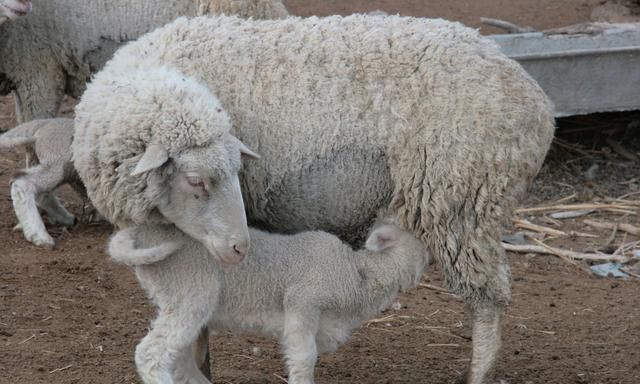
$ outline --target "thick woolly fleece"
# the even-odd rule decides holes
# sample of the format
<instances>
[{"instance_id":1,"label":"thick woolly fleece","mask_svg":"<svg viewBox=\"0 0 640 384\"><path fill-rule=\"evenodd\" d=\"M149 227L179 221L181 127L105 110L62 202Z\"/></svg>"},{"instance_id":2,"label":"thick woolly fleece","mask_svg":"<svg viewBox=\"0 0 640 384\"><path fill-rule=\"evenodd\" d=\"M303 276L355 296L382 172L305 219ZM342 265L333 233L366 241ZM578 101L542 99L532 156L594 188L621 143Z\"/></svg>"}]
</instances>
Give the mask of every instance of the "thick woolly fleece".
<instances>
[{"instance_id":1,"label":"thick woolly fleece","mask_svg":"<svg viewBox=\"0 0 640 384\"><path fill-rule=\"evenodd\" d=\"M347 17L297 18L269 21L253 21L230 17L181 18L120 49L99 75L94 86L102 88L130 71L167 66L199 79L216 93L234 124L233 133L262 156L260 161L245 165L243 187L248 216L252 224L280 231L323 229L352 240L381 211L420 238L443 267L448 286L465 297L468 304L489 303L504 305L510 300L509 270L500 243L502 225L511 217L512 208L539 170L554 133L553 108L545 94L517 63L505 57L494 43L483 38L474 30L443 20L355 15ZM134 131L140 118L123 113L110 93L91 89L83 98L85 115L110 110L106 119L93 118L85 129L98 131L117 114L119 123ZM85 183L109 190L101 180L81 172ZM166 107L182 101L168 94ZM82 142L88 149L96 145L95 141ZM111 191L104 191L102 198L113 198Z\"/></svg>"},{"instance_id":2,"label":"thick woolly fleece","mask_svg":"<svg viewBox=\"0 0 640 384\"><path fill-rule=\"evenodd\" d=\"M118 226L125 227L129 225L164 221L154 209L170 175L164 175L161 169L136 175L131 174L147 147L152 144L161 144L172 158L191 149L216 145L231 128L228 115L221 107L216 97L199 82L174 70L159 67L147 70L123 72L111 79L104 76L97 76L76 108L75 133L72 144L73 162L83 181L89 181L87 192L96 209L108 220ZM101 103L106 99L110 100L108 108Z\"/></svg>"},{"instance_id":3,"label":"thick woolly fleece","mask_svg":"<svg viewBox=\"0 0 640 384\"><path fill-rule=\"evenodd\" d=\"M256 19L286 17L287 12L280 0L188 0L168 1L92 0L34 1L33 12L28 16L0 25L0 95L15 91L19 120L23 122L37 118L55 117L65 94L80 98L92 73L100 69L119 46L171 21L180 16L193 16L209 12L226 12Z\"/></svg>"}]
</instances>

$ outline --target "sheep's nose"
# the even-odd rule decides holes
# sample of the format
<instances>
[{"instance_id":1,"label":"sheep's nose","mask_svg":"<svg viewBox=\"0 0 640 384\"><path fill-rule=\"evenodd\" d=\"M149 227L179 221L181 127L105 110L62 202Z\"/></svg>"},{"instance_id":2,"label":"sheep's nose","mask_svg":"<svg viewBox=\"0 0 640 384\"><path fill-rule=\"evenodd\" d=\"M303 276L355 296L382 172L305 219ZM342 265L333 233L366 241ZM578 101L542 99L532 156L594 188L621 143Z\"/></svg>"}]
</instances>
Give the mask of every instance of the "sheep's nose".
<instances>
[{"instance_id":1,"label":"sheep's nose","mask_svg":"<svg viewBox=\"0 0 640 384\"><path fill-rule=\"evenodd\" d=\"M232 246L232 247L235 253L240 257L244 258L248 253L248 243L237 243Z\"/></svg>"}]
</instances>

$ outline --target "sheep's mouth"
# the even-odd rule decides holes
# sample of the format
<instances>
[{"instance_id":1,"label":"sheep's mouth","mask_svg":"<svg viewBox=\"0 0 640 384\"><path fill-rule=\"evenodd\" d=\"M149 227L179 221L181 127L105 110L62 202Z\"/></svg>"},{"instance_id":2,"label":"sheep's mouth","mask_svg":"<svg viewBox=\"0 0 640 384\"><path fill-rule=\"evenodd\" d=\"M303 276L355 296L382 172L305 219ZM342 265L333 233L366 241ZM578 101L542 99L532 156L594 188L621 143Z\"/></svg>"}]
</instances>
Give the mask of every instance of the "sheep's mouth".
<instances>
[{"instance_id":1,"label":"sheep's mouth","mask_svg":"<svg viewBox=\"0 0 640 384\"><path fill-rule=\"evenodd\" d=\"M15 8L8 5L3 6L8 10L8 11L19 17L21 16L25 16L30 12L32 8L31 3L28 4L30 5L24 5L24 7L19 8Z\"/></svg>"},{"instance_id":2,"label":"sheep's mouth","mask_svg":"<svg viewBox=\"0 0 640 384\"><path fill-rule=\"evenodd\" d=\"M245 258L232 252L223 253L225 252L219 252L213 243L209 241L202 242L203 243L209 254L217 260L223 264L228 265L233 265L239 263Z\"/></svg>"},{"instance_id":3,"label":"sheep's mouth","mask_svg":"<svg viewBox=\"0 0 640 384\"><path fill-rule=\"evenodd\" d=\"M30 12L26 11L25 11L13 9L5 6L5 8L8 12L7 11L7 16L12 19L15 18L25 16Z\"/></svg>"}]
</instances>

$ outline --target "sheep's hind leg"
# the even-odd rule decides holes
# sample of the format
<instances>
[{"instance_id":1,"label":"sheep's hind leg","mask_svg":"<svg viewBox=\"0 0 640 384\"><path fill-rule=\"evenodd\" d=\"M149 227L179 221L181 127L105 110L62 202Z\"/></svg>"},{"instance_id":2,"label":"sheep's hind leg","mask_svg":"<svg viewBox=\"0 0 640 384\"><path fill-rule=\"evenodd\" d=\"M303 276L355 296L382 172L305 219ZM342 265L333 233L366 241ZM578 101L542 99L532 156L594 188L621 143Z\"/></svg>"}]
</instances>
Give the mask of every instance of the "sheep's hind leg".
<instances>
[{"instance_id":1,"label":"sheep's hind leg","mask_svg":"<svg viewBox=\"0 0 640 384\"><path fill-rule=\"evenodd\" d=\"M481 244L478 249L461 247L459 254L443 258L443 268L448 285L454 291L462 295L472 315L473 326L472 337L472 353L470 365L462 382L468 384L484 384L491 381L495 364L501 344L501 322L504 310L510 299L510 275L504 252L492 237L471 244ZM458 262L451 263L454 259Z\"/></svg>"},{"instance_id":2,"label":"sheep's hind leg","mask_svg":"<svg viewBox=\"0 0 640 384\"><path fill-rule=\"evenodd\" d=\"M501 320L504 309L500 307L490 304L485 304L474 309L473 318L473 329L472 338L473 344L472 359L466 377L463 382L469 384L478 384L488 382L491 378L501 343Z\"/></svg>"},{"instance_id":3,"label":"sheep's hind leg","mask_svg":"<svg viewBox=\"0 0 640 384\"><path fill-rule=\"evenodd\" d=\"M314 384L314 370L317 358L316 335L318 328L318 321L316 316L298 312L285 314L284 331L282 340L288 371L288 382L291 384Z\"/></svg>"},{"instance_id":4,"label":"sheep's hind leg","mask_svg":"<svg viewBox=\"0 0 640 384\"><path fill-rule=\"evenodd\" d=\"M15 213L17 217L26 239L38 246L54 246L54 239L49 235L38 211L36 200L40 193L51 190L58 186L62 178L62 174L58 175L57 169L40 165L20 172L15 176L11 184L11 195Z\"/></svg>"}]
</instances>

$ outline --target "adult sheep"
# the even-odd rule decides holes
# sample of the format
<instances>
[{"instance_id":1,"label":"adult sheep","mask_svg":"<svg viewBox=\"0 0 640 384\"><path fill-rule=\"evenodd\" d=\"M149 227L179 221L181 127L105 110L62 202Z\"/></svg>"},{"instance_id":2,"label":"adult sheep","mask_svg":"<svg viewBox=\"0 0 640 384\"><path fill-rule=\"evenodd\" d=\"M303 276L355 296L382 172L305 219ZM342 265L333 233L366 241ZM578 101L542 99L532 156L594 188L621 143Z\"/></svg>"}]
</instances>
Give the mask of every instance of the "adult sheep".
<instances>
[{"instance_id":1,"label":"adult sheep","mask_svg":"<svg viewBox=\"0 0 640 384\"><path fill-rule=\"evenodd\" d=\"M32 9L32 5L30 0L0 0L0 24L1 24L8 20L14 20L19 17L27 15Z\"/></svg>"},{"instance_id":2,"label":"adult sheep","mask_svg":"<svg viewBox=\"0 0 640 384\"><path fill-rule=\"evenodd\" d=\"M101 68L119 46L173 20L179 16L194 16L204 13L226 12L254 18L270 18L287 17L287 12L281 0L187 0L169 1L91 0L74 0L62 1L49 0L36 2L31 16L0 25L0 96L15 91L16 108L19 122L24 122L37 118L55 117L65 94L77 97L81 95L91 74ZM19 10L18 5L28 1L0 0L0 21L3 13L13 15L8 9Z\"/></svg>"},{"instance_id":3,"label":"adult sheep","mask_svg":"<svg viewBox=\"0 0 640 384\"><path fill-rule=\"evenodd\" d=\"M545 94L517 63L503 56L496 45L462 25L441 20L357 15L342 17L249 21L231 17L182 18L122 48L97 76L77 108L76 129L84 138L73 142L74 151L103 146L92 135L92 130L112 124L113 119L135 131L143 113L127 116L109 90L116 83L130 84L131 92L143 92L148 86L129 80L129 73L161 67L173 68L204 82L218 97L233 121L235 134L262 155L262 160L246 166L243 173L243 193L249 219L256 226L286 232L313 229L327 230L353 242L379 213L393 218L395 224L417 235L440 264L448 287L463 297L473 313L473 353L466 381L475 384L487 382L500 345L500 320L510 297L509 267L500 244L502 226L508 222L517 201L539 170L554 134L553 108ZM83 170L90 158L73 160L90 193L101 187L95 177ZM91 199L99 210L111 200L110 194ZM162 107L172 108L182 100L175 99ZM151 115L144 124L156 124ZM110 113L94 116L99 109ZM138 111L152 108L140 104Z\"/></svg>"}]
</instances>

